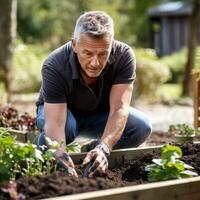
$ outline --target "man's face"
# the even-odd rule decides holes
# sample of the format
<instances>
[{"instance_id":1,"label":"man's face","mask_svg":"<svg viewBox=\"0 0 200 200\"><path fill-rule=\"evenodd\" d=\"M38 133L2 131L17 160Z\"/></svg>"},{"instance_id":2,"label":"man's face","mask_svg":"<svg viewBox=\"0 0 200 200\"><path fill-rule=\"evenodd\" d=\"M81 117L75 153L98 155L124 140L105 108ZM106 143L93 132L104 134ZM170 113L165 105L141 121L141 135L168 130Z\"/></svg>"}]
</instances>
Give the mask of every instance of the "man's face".
<instances>
[{"instance_id":1,"label":"man's face","mask_svg":"<svg viewBox=\"0 0 200 200\"><path fill-rule=\"evenodd\" d=\"M99 76L104 68L105 68L107 62L111 51L112 45L112 37L110 36L106 36L102 38L94 38L86 34L82 33L78 41L73 40L72 38L72 43L74 51L77 53L77 56L83 72L86 77L89 78L95 78Z\"/></svg>"}]
</instances>

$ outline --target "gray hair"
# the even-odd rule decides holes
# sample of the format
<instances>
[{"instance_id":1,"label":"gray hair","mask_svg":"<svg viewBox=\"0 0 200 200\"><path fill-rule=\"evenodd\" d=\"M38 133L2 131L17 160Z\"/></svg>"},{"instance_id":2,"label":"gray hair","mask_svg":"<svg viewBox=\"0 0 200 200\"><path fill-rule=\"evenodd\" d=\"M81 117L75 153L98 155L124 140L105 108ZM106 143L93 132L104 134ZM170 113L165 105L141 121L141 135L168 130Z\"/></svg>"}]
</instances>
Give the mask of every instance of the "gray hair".
<instances>
[{"instance_id":1,"label":"gray hair","mask_svg":"<svg viewBox=\"0 0 200 200\"><path fill-rule=\"evenodd\" d=\"M77 19L75 28L74 33L74 37L78 42L81 33L86 33L92 36L97 38L101 38L105 36L105 35L109 35L112 37L114 37L114 24L112 18L106 13L102 11L89 11L91 12L87 12L82 15Z\"/></svg>"}]
</instances>

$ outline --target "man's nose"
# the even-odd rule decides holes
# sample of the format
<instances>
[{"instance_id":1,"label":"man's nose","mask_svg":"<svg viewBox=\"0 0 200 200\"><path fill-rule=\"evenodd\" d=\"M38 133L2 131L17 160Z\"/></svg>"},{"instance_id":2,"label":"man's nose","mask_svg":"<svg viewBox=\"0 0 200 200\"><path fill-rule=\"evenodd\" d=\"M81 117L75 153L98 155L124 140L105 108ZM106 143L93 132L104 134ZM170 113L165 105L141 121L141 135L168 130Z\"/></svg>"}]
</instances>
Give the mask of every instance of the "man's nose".
<instances>
[{"instance_id":1,"label":"man's nose","mask_svg":"<svg viewBox=\"0 0 200 200\"><path fill-rule=\"evenodd\" d=\"M91 65L95 67L99 66L100 62L99 64L99 60L97 56L93 56L91 61Z\"/></svg>"}]
</instances>

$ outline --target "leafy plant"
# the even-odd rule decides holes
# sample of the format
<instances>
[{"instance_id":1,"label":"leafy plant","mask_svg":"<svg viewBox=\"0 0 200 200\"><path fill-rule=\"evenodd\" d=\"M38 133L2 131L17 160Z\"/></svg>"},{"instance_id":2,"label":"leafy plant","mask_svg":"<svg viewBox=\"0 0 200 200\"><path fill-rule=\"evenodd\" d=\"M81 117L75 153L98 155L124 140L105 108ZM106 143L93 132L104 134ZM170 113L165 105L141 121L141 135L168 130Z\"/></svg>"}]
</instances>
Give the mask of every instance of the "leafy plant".
<instances>
[{"instance_id":1,"label":"leafy plant","mask_svg":"<svg viewBox=\"0 0 200 200\"><path fill-rule=\"evenodd\" d=\"M12 128L16 130L27 131L35 131L36 129L36 120L35 118L30 116L29 114L25 112L23 115L19 115L19 114L18 110L13 107L10 106L0 107L0 127L8 127Z\"/></svg>"},{"instance_id":2,"label":"leafy plant","mask_svg":"<svg viewBox=\"0 0 200 200\"><path fill-rule=\"evenodd\" d=\"M162 181L173 179L178 179L190 177L194 176L198 176L198 174L197 173L192 171L193 167L187 164L180 160L182 156L182 151L179 147L175 146L172 146L168 144L162 148L161 158L157 159L153 159L152 162L155 164L146 165L145 170L149 173L147 174L149 182Z\"/></svg>"},{"instance_id":3,"label":"leafy plant","mask_svg":"<svg viewBox=\"0 0 200 200\"><path fill-rule=\"evenodd\" d=\"M77 141L73 141L73 142L67 145L66 146L66 151L69 153L79 153L81 152L81 148ZM57 149L62 143L62 141L60 145L57 141L55 141L51 140L49 137L45 137L45 141L48 148Z\"/></svg>"},{"instance_id":4,"label":"leafy plant","mask_svg":"<svg viewBox=\"0 0 200 200\"><path fill-rule=\"evenodd\" d=\"M169 132L173 133L177 135L186 136L184 137L194 136L200 133L200 130L193 128L186 124L178 124L176 125L170 125L169 130Z\"/></svg>"},{"instance_id":5,"label":"leafy plant","mask_svg":"<svg viewBox=\"0 0 200 200\"><path fill-rule=\"evenodd\" d=\"M152 99L158 96L158 90L159 86L166 82L170 77L170 72L168 66L162 63L155 54L155 51L148 49L134 48L137 60L137 68L136 89L136 95L142 97L148 97ZM155 93L154 97L152 97L152 93Z\"/></svg>"},{"instance_id":6,"label":"leafy plant","mask_svg":"<svg viewBox=\"0 0 200 200\"><path fill-rule=\"evenodd\" d=\"M81 148L78 142L77 141L73 141L73 142L67 145L66 148L67 152L70 153L80 153L81 152Z\"/></svg>"},{"instance_id":7,"label":"leafy plant","mask_svg":"<svg viewBox=\"0 0 200 200\"><path fill-rule=\"evenodd\" d=\"M0 181L9 180L15 180L17 176L28 175L36 175L49 174L56 171L57 166L55 162L54 154L54 150L52 149L48 149L44 152L36 148L36 145L29 143L31 142L25 143L23 143L16 141L15 137L11 136L6 129L0 129Z\"/></svg>"}]
</instances>

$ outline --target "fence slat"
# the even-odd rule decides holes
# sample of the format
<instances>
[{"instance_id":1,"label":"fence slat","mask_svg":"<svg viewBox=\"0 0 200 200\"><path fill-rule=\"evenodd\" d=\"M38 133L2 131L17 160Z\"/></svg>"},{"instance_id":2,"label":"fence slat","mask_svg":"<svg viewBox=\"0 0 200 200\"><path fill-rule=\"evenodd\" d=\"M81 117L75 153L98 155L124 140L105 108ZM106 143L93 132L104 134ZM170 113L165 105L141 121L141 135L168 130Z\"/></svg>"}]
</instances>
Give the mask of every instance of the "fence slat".
<instances>
[{"instance_id":1,"label":"fence slat","mask_svg":"<svg viewBox=\"0 0 200 200\"><path fill-rule=\"evenodd\" d=\"M200 73L198 72L196 73L194 73L193 76L193 100L194 104L193 102L194 108L194 127L196 128L200 128L200 81L199 76L200 78Z\"/></svg>"}]
</instances>

